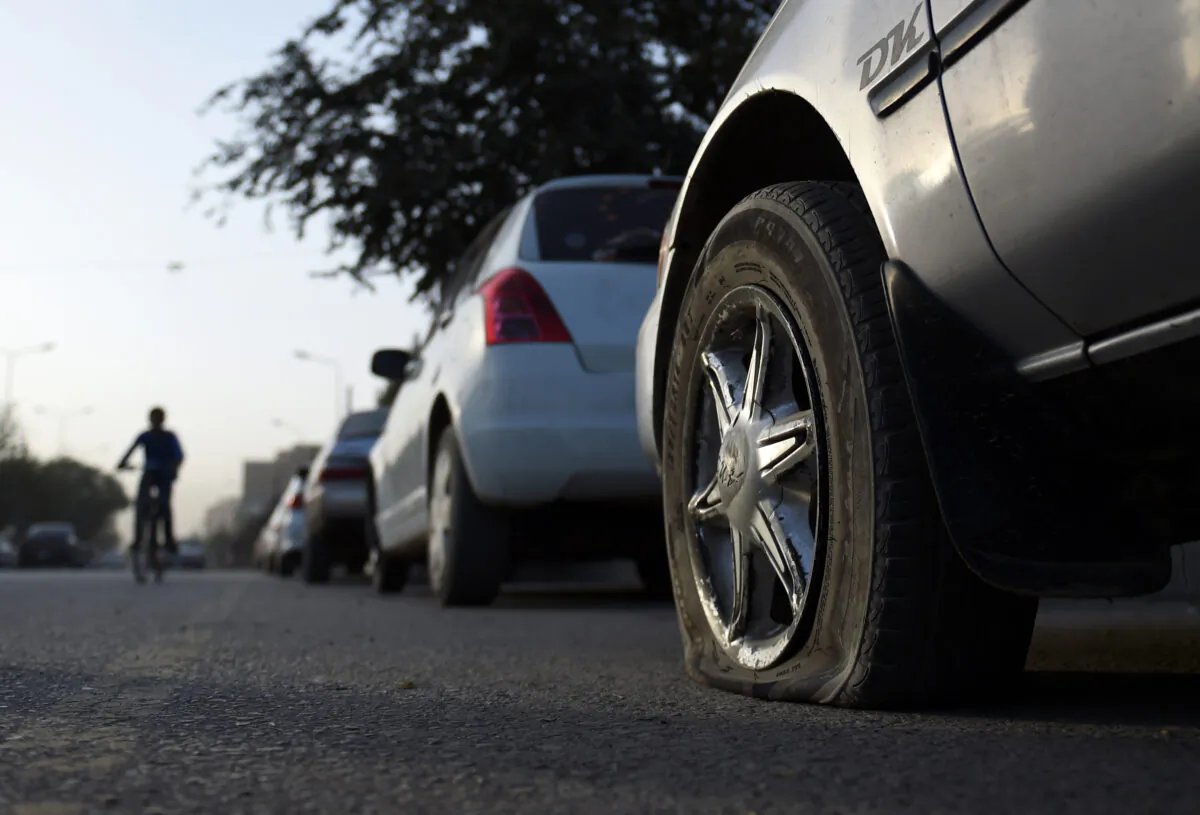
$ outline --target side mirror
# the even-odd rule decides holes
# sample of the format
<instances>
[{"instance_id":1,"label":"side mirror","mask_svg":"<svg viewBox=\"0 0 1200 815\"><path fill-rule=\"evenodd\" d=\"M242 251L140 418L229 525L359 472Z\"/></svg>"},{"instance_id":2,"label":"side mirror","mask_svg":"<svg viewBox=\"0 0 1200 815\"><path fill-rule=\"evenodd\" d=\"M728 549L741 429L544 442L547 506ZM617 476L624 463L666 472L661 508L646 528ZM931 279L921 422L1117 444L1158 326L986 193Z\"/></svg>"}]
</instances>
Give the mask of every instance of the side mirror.
<instances>
[{"instance_id":1,"label":"side mirror","mask_svg":"<svg viewBox=\"0 0 1200 815\"><path fill-rule=\"evenodd\" d=\"M403 380L406 375L408 366L414 355L407 351L396 349L384 349L376 352L372 357L371 370L373 374L382 378L392 380Z\"/></svg>"}]
</instances>

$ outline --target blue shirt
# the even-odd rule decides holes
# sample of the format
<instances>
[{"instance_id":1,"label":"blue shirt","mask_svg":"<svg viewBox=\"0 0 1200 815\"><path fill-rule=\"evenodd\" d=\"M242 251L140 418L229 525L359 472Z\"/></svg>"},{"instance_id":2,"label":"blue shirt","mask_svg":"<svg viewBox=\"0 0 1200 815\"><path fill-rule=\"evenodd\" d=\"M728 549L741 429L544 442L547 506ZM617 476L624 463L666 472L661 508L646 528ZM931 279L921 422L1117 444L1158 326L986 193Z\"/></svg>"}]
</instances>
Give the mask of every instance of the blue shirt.
<instances>
[{"instance_id":1,"label":"blue shirt","mask_svg":"<svg viewBox=\"0 0 1200 815\"><path fill-rule=\"evenodd\" d=\"M162 429L146 431L139 435L134 444L135 449L139 446L143 447L144 463L144 469L169 472L173 473L183 458L183 451L177 436L172 431Z\"/></svg>"}]
</instances>

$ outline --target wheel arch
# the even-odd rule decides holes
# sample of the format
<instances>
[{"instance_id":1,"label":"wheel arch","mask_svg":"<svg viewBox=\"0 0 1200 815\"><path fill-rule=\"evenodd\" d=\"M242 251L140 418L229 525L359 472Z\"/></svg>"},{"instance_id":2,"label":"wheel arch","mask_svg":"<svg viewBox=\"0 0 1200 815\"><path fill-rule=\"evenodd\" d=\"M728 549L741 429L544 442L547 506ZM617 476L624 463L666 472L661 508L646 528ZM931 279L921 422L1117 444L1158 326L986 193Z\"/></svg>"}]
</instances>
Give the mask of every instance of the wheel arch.
<instances>
[{"instance_id":1,"label":"wheel arch","mask_svg":"<svg viewBox=\"0 0 1200 815\"><path fill-rule=\"evenodd\" d=\"M665 279L655 348L652 402L654 441L661 452L663 399L670 350L683 296L706 240L726 213L749 193L774 184L800 180L859 182L858 175L829 121L810 102L798 94L784 90L768 90L750 97L729 113L708 142L690 174L675 223L670 268Z\"/></svg>"},{"instance_id":2,"label":"wheel arch","mask_svg":"<svg viewBox=\"0 0 1200 815\"><path fill-rule=\"evenodd\" d=\"M449 401L444 393L439 393L433 402L426 427L424 459L425 473L427 485L432 479L433 469L437 452L438 441L446 428L454 425L454 415Z\"/></svg>"}]
</instances>

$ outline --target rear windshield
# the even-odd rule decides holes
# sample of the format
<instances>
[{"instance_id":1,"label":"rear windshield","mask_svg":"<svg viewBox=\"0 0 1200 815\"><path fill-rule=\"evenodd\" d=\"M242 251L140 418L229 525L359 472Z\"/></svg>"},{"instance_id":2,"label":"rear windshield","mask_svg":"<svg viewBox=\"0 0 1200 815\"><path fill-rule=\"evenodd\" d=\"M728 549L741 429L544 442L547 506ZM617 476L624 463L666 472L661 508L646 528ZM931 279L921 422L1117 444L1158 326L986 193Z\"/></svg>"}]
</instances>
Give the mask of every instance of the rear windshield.
<instances>
[{"instance_id":1,"label":"rear windshield","mask_svg":"<svg viewBox=\"0 0 1200 815\"><path fill-rule=\"evenodd\" d=\"M50 522L48 523L36 523L29 526L27 530L27 535L31 535L46 532L51 532L68 534L74 531L73 525L66 523L58 523Z\"/></svg>"},{"instance_id":2,"label":"rear windshield","mask_svg":"<svg viewBox=\"0 0 1200 815\"><path fill-rule=\"evenodd\" d=\"M552 262L607 262L656 263L663 230L679 191L677 185L664 183L662 187L586 187L549 190L538 195L533 204L538 239L540 260Z\"/></svg>"},{"instance_id":3,"label":"rear windshield","mask_svg":"<svg viewBox=\"0 0 1200 815\"><path fill-rule=\"evenodd\" d=\"M387 416L387 410L379 410L349 415L345 420L338 434L339 439L349 438L378 437L382 432Z\"/></svg>"},{"instance_id":4,"label":"rear windshield","mask_svg":"<svg viewBox=\"0 0 1200 815\"><path fill-rule=\"evenodd\" d=\"M38 530L32 532L27 535L27 540L32 541L50 541L64 543L70 541L70 533L62 530Z\"/></svg>"}]
</instances>

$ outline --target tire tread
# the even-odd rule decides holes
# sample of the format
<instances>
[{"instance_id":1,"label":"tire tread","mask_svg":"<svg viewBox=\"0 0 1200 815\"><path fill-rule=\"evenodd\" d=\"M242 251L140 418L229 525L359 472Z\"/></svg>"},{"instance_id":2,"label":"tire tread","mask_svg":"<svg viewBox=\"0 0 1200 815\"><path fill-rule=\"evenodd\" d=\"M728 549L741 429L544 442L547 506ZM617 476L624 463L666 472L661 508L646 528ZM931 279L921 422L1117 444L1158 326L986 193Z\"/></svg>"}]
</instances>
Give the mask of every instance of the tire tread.
<instances>
[{"instance_id":1,"label":"tire tread","mask_svg":"<svg viewBox=\"0 0 1200 815\"><path fill-rule=\"evenodd\" d=\"M880 268L884 250L860 187L852 183L807 181L778 185L755 192L747 200L764 199L790 208L816 237L836 275L851 324L864 376L874 452L875 502L875 534L868 619L851 676L832 703L856 707L906 706L943 700L1021 670L1036 609L1036 599L1004 594L988 586L969 571L953 549L940 518L891 323ZM988 641L984 630L1004 630L1010 635Z\"/></svg>"}]
</instances>

